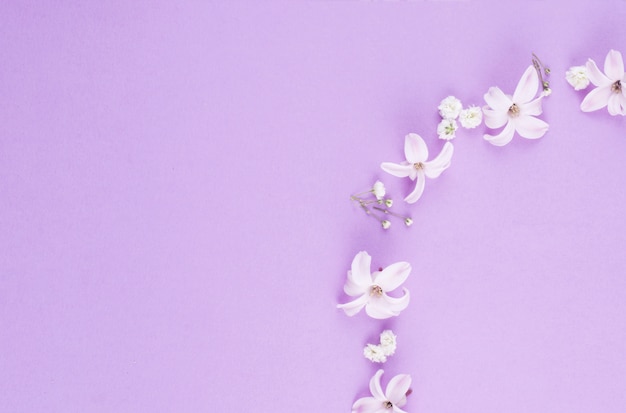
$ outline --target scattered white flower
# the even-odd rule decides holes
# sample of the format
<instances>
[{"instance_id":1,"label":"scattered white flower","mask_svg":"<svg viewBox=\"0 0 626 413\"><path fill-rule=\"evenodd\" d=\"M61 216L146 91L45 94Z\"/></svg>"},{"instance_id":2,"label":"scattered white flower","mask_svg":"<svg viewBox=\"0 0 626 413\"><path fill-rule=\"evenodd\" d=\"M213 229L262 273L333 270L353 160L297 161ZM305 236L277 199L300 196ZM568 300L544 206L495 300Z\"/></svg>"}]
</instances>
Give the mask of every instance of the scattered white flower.
<instances>
[{"instance_id":1,"label":"scattered white flower","mask_svg":"<svg viewBox=\"0 0 626 413\"><path fill-rule=\"evenodd\" d=\"M459 119L462 127L469 129L475 128L481 124L482 120L482 111L480 107L474 106L470 106L460 112Z\"/></svg>"},{"instance_id":2,"label":"scattered white flower","mask_svg":"<svg viewBox=\"0 0 626 413\"><path fill-rule=\"evenodd\" d=\"M372 190L373 193L378 200L380 200L384 197L386 192L384 184L381 181L377 180L374 184Z\"/></svg>"},{"instance_id":3,"label":"scattered white flower","mask_svg":"<svg viewBox=\"0 0 626 413\"><path fill-rule=\"evenodd\" d=\"M363 308L370 317L377 319L385 319L397 315L408 306L410 298L409 291L403 287L404 296L397 298L390 296L386 293L395 290L406 280L411 270L411 265L405 261L392 264L381 271L370 273L371 257L367 252L361 251L355 257L347 274L347 280L344 286L344 290L347 295L357 298L350 302L336 306L343 309L348 316L353 316Z\"/></svg>"},{"instance_id":4,"label":"scattered white flower","mask_svg":"<svg viewBox=\"0 0 626 413\"><path fill-rule=\"evenodd\" d=\"M614 50L610 50L605 59L604 68L605 73L601 72L593 60L589 59L586 65L588 72L589 80L597 87L586 95L580 106L582 111L587 112L598 110L608 105L608 112L612 115L626 115L626 75L624 69L624 65L621 53Z\"/></svg>"},{"instance_id":5,"label":"scattered white flower","mask_svg":"<svg viewBox=\"0 0 626 413\"><path fill-rule=\"evenodd\" d=\"M364 350L364 356L368 359L373 362L379 363L383 363L387 361L387 358L382 346L370 344L367 344Z\"/></svg>"},{"instance_id":6,"label":"scattered white flower","mask_svg":"<svg viewBox=\"0 0 626 413\"><path fill-rule=\"evenodd\" d=\"M393 204L393 200L391 199L386 199L384 202L386 206L390 208Z\"/></svg>"},{"instance_id":7,"label":"scattered white flower","mask_svg":"<svg viewBox=\"0 0 626 413\"><path fill-rule=\"evenodd\" d=\"M387 220L383 220L382 222L381 220L381 224L383 228L384 229L389 229L391 225L391 222Z\"/></svg>"},{"instance_id":8,"label":"scattered white flower","mask_svg":"<svg viewBox=\"0 0 626 413\"><path fill-rule=\"evenodd\" d=\"M544 88L541 94L544 97L550 96L552 93L552 89L548 88L550 87L545 87L547 88Z\"/></svg>"},{"instance_id":9,"label":"scattered white flower","mask_svg":"<svg viewBox=\"0 0 626 413\"><path fill-rule=\"evenodd\" d=\"M394 354L397 347L396 336L391 330L384 330L380 336L380 346L385 356L390 356Z\"/></svg>"},{"instance_id":10,"label":"scattered white flower","mask_svg":"<svg viewBox=\"0 0 626 413\"><path fill-rule=\"evenodd\" d=\"M497 87L491 87L484 96L488 106L483 108L486 127L495 129L505 126L503 130L497 135L484 134L484 139L497 146L503 146L509 143L516 132L521 136L528 139L540 138L547 132L549 125L542 120L534 117L542 113L541 102L543 95L535 98L539 84L539 79L535 67L531 65L526 70L522 76L512 96L506 95Z\"/></svg>"},{"instance_id":11,"label":"scattered white flower","mask_svg":"<svg viewBox=\"0 0 626 413\"><path fill-rule=\"evenodd\" d=\"M380 368L370 381L369 386L372 397L366 397L358 399L352 406L352 413L384 413L388 412L401 413L406 413L400 408L408 402L406 397L411 385L411 379L410 375L404 374L398 375L392 378L389 382L384 393L383 393L380 381L384 371Z\"/></svg>"},{"instance_id":12,"label":"scattered white flower","mask_svg":"<svg viewBox=\"0 0 626 413\"><path fill-rule=\"evenodd\" d=\"M432 161L425 161L428 157L428 149L423 139L418 134L412 133L405 136L405 145L404 149L406 161L398 164L397 163L385 162L381 164L381 168L385 171L397 177L408 177L416 182L415 188L404 200L409 203L415 203L421 196L423 192L425 184L425 177L434 178L438 177L443 171L449 167L454 148L451 142L445 143L440 153Z\"/></svg>"},{"instance_id":13,"label":"scattered white flower","mask_svg":"<svg viewBox=\"0 0 626 413\"><path fill-rule=\"evenodd\" d=\"M581 90L587 88L590 82L588 75L588 71L586 66L572 66L566 73L566 79L569 84L574 87L575 90Z\"/></svg>"},{"instance_id":14,"label":"scattered white flower","mask_svg":"<svg viewBox=\"0 0 626 413\"><path fill-rule=\"evenodd\" d=\"M442 118L447 119L456 119L459 115L462 109L462 105L460 100L453 96L449 96L443 99L438 107L439 113Z\"/></svg>"},{"instance_id":15,"label":"scattered white flower","mask_svg":"<svg viewBox=\"0 0 626 413\"><path fill-rule=\"evenodd\" d=\"M439 124L437 128L437 134L439 135L439 139L446 140L451 140L455 138L455 134L458 127L456 120L452 119L443 119Z\"/></svg>"},{"instance_id":16,"label":"scattered white flower","mask_svg":"<svg viewBox=\"0 0 626 413\"><path fill-rule=\"evenodd\" d=\"M412 225L413 224L413 220L412 219L407 217L404 221L406 226L408 227Z\"/></svg>"}]
</instances>

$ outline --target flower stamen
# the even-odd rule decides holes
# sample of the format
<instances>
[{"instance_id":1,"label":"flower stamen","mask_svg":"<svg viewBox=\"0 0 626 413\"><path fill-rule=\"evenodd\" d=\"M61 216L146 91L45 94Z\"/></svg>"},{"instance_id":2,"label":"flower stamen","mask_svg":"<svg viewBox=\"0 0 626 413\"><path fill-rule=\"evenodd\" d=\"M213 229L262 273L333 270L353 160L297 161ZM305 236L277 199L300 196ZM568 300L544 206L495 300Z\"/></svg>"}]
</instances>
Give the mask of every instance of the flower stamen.
<instances>
[{"instance_id":1,"label":"flower stamen","mask_svg":"<svg viewBox=\"0 0 626 413\"><path fill-rule=\"evenodd\" d=\"M382 288L381 287L377 285L373 285L371 288L370 292L370 296L382 296L383 292Z\"/></svg>"},{"instance_id":2,"label":"flower stamen","mask_svg":"<svg viewBox=\"0 0 626 413\"><path fill-rule=\"evenodd\" d=\"M518 117L520 114L520 108L516 105L518 104L513 103L508 110L508 114L512 117Z\"/></svg>"},{"instance_id":3,"label":"flower stamen","mask_svg":"<svg viewBox=\"0 0 626 413\"><path fill-rule=\"evenodd\" d=\"M391 409L393 408L393 404L389 401L385 401L384 403L383 401L383 407L386 409Z\"/></svg>"},{"instance_id":4,"label":"flower stamen","mask_svg":"<svg viewBox=\"0 0 626 413\"><path fill-rule=\"evenodd\" d=\"M621 82L622 81L618 80L616 82L611 85L611 90L613 93L620 94L622 91L622 87Z\"/></svg>"},{"instance_id":5,"label":"flower stamen","mask_svg":"<svg viewBox=\"0 0 626 413\"><path fill-rule=\"evenodd\" d=\"M424 168L424 164L421 162L416 162L418 163L414 163L413 166L416 170L423 170Z\"/></svg>"}]
</instances>

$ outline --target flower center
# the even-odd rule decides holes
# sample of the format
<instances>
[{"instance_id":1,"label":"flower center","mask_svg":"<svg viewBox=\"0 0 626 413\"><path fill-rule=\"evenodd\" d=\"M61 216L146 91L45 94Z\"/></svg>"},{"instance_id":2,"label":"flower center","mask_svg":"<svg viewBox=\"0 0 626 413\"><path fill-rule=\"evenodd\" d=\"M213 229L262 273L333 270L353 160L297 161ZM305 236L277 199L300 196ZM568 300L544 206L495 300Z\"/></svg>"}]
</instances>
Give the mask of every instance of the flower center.
<instances>
[{"instance_id":1,"label":"flower center","mask_svg":"<svg viewBox=\"0 0 626 413\"><path fill-rule=\"evenodd\" d=\"M616 82L612 84L611 89L612 92L618 94L622 92L622 87L621 82L622 81L618 80Z\"/></svg>"},{"instance_id":2,"label":"flower center","mask_svg":"<svg viewBox=\"0 0 626 413\"><path fill-rule=\"evenodd\" d=\"M519 116L520 112L520 110L517 104L513 103L508 110L508 114L512 117L516 117Z\"/></svg>"},{"instance_id":3,"label":"flower center","mask_svg":"<svg viewBox=\"0 0 626 413\"><path fill-rule=\"evenodd\" d=\"M417 170L421 170L424 169L424 164L421 162L417 162L419 163L414 163L413 167Z\"/></svg>"},{"instance_id":4,"label":"flower center","mask_svg":"<svg viewBox=\"0 0 626 413\"><path fill-rule=\"evenodd\" d=\"M384 403L383 401L383 407L386 409L391 409L393 408L393 404L389 401L385 401Z\"/></svg>"},{"instance_id":5,"label":"flower center","mask_svg":"<svg viewBox=\"0 0 626 413\"><path fill-rule=\"evenodd\" d=\"M381 287L377 285L373 285L371 288L370 292L370 296L382 296L383 292L382 288Z\"/></svg>"}]
</instances>

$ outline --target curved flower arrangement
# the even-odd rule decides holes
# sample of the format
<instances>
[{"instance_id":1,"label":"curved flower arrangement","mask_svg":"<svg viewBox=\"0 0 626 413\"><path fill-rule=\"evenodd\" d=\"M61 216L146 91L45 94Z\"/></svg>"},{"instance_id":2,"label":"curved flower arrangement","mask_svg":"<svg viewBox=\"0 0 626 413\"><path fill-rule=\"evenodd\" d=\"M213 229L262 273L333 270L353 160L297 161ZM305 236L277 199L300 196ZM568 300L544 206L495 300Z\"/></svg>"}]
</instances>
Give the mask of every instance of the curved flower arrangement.
<instances>
[{"instance_id":1,"label":"curved flower arrangement","mask_svg":"<svg viewBox=\"0 0 626 413\"><path fill-rule=\"evenodd\" d=\"M542 100L551 94L549 83L543 78L551 73L533 53L532 64L525 70L512 95L506 94L496 86L490 88L484 96L486 104L483 108L473 106L463 109L461 102L453 96L443 99L437 109L442 119L437 128L437 135L445 142L440 152L430 160L428 147L420 135L412 132L405 136L404 147L405 160L398 163L383 162L380 167L390 175L415 181L415 187L403 200L410 204L417 202L422 196L425 186L425 178L435 179L450 167L454 149L451 140L455 138L458 129L457 118L465 129L473 129L479 126L484 116L485 124L490 129L503 128L498 134L483 134L483 139L496 146L503 146L509 143L516 133L527 139L537 139L545 135L550 126L543 120L537 117L542 114ZM373 319L384 319L397 316L408 307L410 296L408 289L403 288L403 296L397 297L387 295L403 285L412 270L409 262L398 262L371 273L371 256L362 250L354 258L343 291L354 300L336 306L351 317L363 310ZM576 91L586 89L591 82L595 87L583 100L580 107L583 112L595 111L607 107L609 114L626 116L626 76L621 52L610 50L605 58L604 73L599 70L595 62L591 58L583 65L571 67L566 73L565 78ZM399 374L390 379L384 392L381 385L383 370L379 369L369 381L370 396L357 399L352 406L352 413L407 413L401 408L407 404L407 397L411 392L411 375ZM402 218L408 227L414 220L391 211L393 200L385 197L386 193L383 182L377 181L370 190L350 197L368 215L376 218L385 230L390 228L391 222L385 218L381 218L381 214L390 215ZM375 363L383 363L396 352L396 336L391 330L384 330L380 335L380 344L367 344L363 350L364 357Z\"/></svg>"}]
</instances>

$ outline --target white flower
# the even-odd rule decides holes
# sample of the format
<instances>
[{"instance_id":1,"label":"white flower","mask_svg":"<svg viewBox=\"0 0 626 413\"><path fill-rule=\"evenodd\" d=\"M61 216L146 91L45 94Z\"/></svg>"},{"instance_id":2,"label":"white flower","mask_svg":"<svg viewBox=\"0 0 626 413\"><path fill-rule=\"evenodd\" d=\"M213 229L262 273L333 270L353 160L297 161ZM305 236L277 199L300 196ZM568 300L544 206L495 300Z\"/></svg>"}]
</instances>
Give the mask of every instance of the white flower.
<instances>
[{"instance_id":1,"label":"white flower","mask_svg":"<svg viewBox=\"0 0 626 413\"><path fill-rule=\"evenodd\" d=\"M392 378L389 382L384 393L383 393L380 381L382 374L385 372L381 369L376 372L370 381L369 386L372 397L366 397L358 399L352 406L352 413L407 413L399 408L405 405L407 401L406 396L411 384L411 379L410 375L404 374L398 375Z\"/></svg>"},{"instance_id":2,"label":"white flower","mask_svg":"<svg viewBox=\"0 0 626 413\"><path fill-rule=\"evenodd\" d=\"M566 73L566 79L569 84L574 87L575 90L581 90L587 88L590 82L588 75L588 71L586 66L572 66Z\"/></svg>"},{"instance_id":3,"label":"white flower","mask_svg":"<svg viewBox=\"0 0 626 413\"><path fill-rule=\"evenodd\" d=\"M384 197L386 192L384 184L381 181L377 180L374 184L372 190L373 193L378 200L380 200Z\"/></svg>"},{"instance_id":4,"label":"white flower","mask_svg":"<svg viewBox=\"0 0 626 413\"><path fill-rule=\"evenodd\" d=\"M437 134L439 135L439 139L446 140L451 140L455 138L455 133L458 128L457 122L452 119L443 119L439 124L437 128Z\"/></svg>"},{"instance_id":5,"label":"white flower","mask_svg":"<svg viewBox=\"0 0 626 413\"><path fill-rule=\"evenodd\" d=\"M387 361L386 355L382 347L378 345L367 344L364 350L364 356L368 359L373 362L379 363L383 363Z\"/></svg>"},{"instance_id":6,"label":"white flower","mask_svg":"<svg viewBox=\"0 0 626 413\"><path fill-rule=\"evenodd\" d=\"M443 99L438 107L439 113L442 118L447 119L456 119L459 115L462 109L462 105L460 100L453 96L449 96Z\"/></svg>"},{"instance_id":7,"label":"white flower","mask_svg":"<svg viewBox=\"0 0 626 413\"><path fill-rule=\"evenodd\" d=\"M394 354L397 347L396 339L396 335L390 330L386 330L381 333L380 338L380 346L385 356L390 356Z\"/></svg>"},{"instance_id":8,"label":"white flower","mask_svg":"<svg viewBox=\"0 0 626 413\"><path fill-rule=\"evenodd\" d=\"M381 220L381 224L383 228L384 229L389 229L391 225L391 222L387 220L383 220L382 222Z\"/></svg>"},{"instance_id":9,"label":"white flower","mask_svg":"<svg viewBox=\"0 0 626 413\"><path fill-rule=\"evenodd\" d=\"M474 106L470 106L460 112L459 119L462 127L469 129L475 128L481 124L482 120L482 111L480 107Z\"/></svg>"},{"instance_id":10,"label":"white flower","mask_svg":"<svg viewBox=\"0 0 626 413\"><path fill-rule=\"evenodd\" d=\"M439 155L430 161L425 161L428 157L428 149L423 139L416 133L406 134L404 150L406 160L399 164L395 163L385 162L381 164L381 168L385 171L397 177L408 177L412 180L416 180L416 184L415 188L404 200L409 203L415 203L421 196L423 192L425 184L425 177L434 178L438 177L443 171L449 167L454 148L451 142L445 143Z\"/></svg>"},{"instance_id":11,"label":"white flower","mask_svg":"<svg viewBox=\"0 0 626 413\"><path fill-rule=\"evenodd\" d=\"M377 319L385 319L397 315L408 306L410 298L409 291L403 287L404 295L398 298L390 296L386 293L395 290L406 280L411 270L411 265L405 261L392 264L381 271L370 273L371 257L367 252L361 251L354 258L350 270L347 274L347 280L344 286L344 290L347 295L358 298L350 302L336 306L343 309L348 316L353 316L365 307L366 313L371 317Z\"/></svg>"},{"instance_id":12,"label":"white flower","mask_svg":"<svg viewBox=\"0 0 626 413\"><path fill-rule=\"evenodd\" d=\"M486 126L492 129L496 129L505 126L503 130L497 135L484 134L484 139L497 146L503 146L509 143L516 132L521 136L528 139L534 139L542 137L548 130L548 124L542 120L534 117L542 113L541 102L543 95L535 99L539 84L539 79L535 67L531 65L526 70L522 76L512 96L506 95L497 87L491 87L484 97L488 105L483 108Z\"/></svg>"},{"instance_id":13,"label":"white flower","mask_svg":"<svg viewBox=\"0 0 626 413\"><path fill-rule=\"evenodd\" d=\"M580 106L582 111L587 112L598 110L608 105L608 112L612 115L626 115L626 76L622 56L620 52L614 50L610 50L605 59L604 68L605 73L601 72L593 60L589 59L586 65L588 72L589 80L597 87L587 94Z\"/></svg>"}]
</instances>

